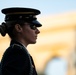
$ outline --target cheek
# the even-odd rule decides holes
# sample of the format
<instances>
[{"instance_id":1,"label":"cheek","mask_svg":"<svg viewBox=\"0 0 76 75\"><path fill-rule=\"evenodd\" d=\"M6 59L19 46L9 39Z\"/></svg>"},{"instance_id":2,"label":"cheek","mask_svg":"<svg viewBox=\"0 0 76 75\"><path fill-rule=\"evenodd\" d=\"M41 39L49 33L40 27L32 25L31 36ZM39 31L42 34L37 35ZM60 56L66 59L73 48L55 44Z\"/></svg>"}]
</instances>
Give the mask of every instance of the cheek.
<instances>
[{"instance_id":1,"label":"cheek","mask_svg":"<svg viewBox=\"0 0 76 75\"><path fill-rule=\"evenodd\" d=\"M35 32L32 30L25 30L24 33L25 38L30 39L30 40L35 38Z\"/></svg>"},{"instance_id":2,"label":"cheek","mask_svg":"<svg viewBox=\"0 0 76 75\"><path fill-rule=\"evenodd\" d=\"M33 39L35 37L35 33L32 31L31 31L27 32L27 34L28 38Z\"/></svg>"},{"instance_id":3,"label":"cheek","mask_svg":"<svg viewBox=\"0 0 76 75\"><path fill-rule=\"evenodd\" d=\"M25 34L25 38L24 38L27 42L28 44L32 44L36 43L36 38L32 32L28 32L28 34Z\"/></svg>"},{"instance_id":4,"label":"cheek","mask_svg":"<svg viewBox=\"0 0 76 75\"><path fill-rule=\"evenodd\" d=\"M35 31L31 29L28 27L25 28L24 26L23 30L23 34L22 34L24 38L27 42L32 43L36 41L36 36L35 38L36 34Z\"/></svg>"}]
</instances>

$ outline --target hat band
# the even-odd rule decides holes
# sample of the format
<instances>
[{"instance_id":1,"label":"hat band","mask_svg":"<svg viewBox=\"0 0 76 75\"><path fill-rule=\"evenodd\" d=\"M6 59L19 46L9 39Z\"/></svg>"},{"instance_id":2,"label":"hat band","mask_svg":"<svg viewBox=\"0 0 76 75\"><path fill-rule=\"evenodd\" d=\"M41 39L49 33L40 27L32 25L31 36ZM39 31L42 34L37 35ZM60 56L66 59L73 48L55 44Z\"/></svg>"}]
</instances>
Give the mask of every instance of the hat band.
<instances>
[{"instance_id":1,"label":"hat band","mask_svg":"<svg viewBox=\"0 0 76 75\"><path fill-rule=\"evenodd\" d=\"M14 13L9 13L6 15L15 14L33 14L34 15L36 13L32 12L12 12Z\"/></svg>"},{"instance_id":2,"label":"hat band","mask_svg":"<svg viewBox=\"0 0 76 75\"><path fill-rule=\"evenodd\" d=\"M37 19L35 15L31 15L19 14L9 14L11 15L6 15L5 17L5 21L16 20L33 20Z\"/></svg>"}]
</instances>

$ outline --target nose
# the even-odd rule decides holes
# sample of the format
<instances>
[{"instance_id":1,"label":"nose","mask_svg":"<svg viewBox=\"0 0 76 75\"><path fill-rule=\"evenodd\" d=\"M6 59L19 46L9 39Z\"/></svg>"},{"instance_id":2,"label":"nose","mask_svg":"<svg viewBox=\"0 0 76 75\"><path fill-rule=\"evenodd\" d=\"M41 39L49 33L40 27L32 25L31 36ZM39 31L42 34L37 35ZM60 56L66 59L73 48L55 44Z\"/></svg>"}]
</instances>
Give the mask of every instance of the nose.
<instances>
[{"instance_id":1,"label":"nose","mask_svg":"<svg viewBox=\"0 0 76 75\"><path fill-rule=\"evenodd\" d=\"M36 29L36 34L39 34L40 32L40 30L38 29Z\"/></svg>"}]
</instances>

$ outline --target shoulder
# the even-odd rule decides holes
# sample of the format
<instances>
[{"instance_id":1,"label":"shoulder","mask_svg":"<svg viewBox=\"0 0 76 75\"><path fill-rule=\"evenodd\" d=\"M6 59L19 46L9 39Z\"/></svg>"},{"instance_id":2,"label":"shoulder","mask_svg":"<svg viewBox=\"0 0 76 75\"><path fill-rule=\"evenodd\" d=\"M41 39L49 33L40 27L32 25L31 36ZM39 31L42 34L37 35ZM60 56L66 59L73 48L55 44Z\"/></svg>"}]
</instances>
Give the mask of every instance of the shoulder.
<instances>
[{"instance_id":1,"label":"shoulder","mask_svg":"<svg viewBox=\"0 0 76 75\"><path fill-rule=\"evenodd\" d=\"M9 56L13 56L17 55L15 56L23 55L27 55L26 50L23 46L16 44L14 44L12 45L6 49L6 50L3 55L3 57L7 57L6 56L8 57Z\"/></svg>"},{"instance_id":2,"label":"shoulder","mask_svg":"<svg viewBox=\"0 0 76 75\"><path fill-rule=\"evenodd\" d=\"M25 74L26 72L28 72L29 68L28 68L30 64L29 59L27 53L25 52L25 48L23 48L23 46L16 44L11 45L10 47L9 46L3 55L1 62L2 63L2 69L5 69L4 72L7 72L8 73L10 71L11 74L13 72L14 73L14 71L20 72L19 71ZM11 69L8 68L11 67ZM7 71L5 70L8 69ZM22 70L20 70L21 68ZM12 70L13 69L13 71ZM8 72L7 71L8 71ZM25 73L24 72L25 72ZM9 75L9 74L8 75Z\"/></svg>"},{"instance_id":3,"label":"shoulder","mask_svg":"<svg viewBox=\"0 0 76 75\"><path fill-rule=\"evenodd\" d=\"M16 44L15 44L11 45L11 46L7 48L2 57L1 62L5 62L14 61L22 60L21 61L25 60L29 61L29 58L27 53L25 49L26 48L22 48L24 47ZM14 58L15 58L15 59L14 60ZM8 60L7 61L7 59L8 59Z\"/></svg>"},{"instance_id":4,"label":"shoulder","mask_svg":"<svg viewBox=\"0 0 76 75\"><path fill-rule=\"evenodd\" d=\"M25 49L24 50L23 46L16 44L15 44L11 45L11 46L7 48L5 52L23 52Z\"/></svg>"}]
</instances>

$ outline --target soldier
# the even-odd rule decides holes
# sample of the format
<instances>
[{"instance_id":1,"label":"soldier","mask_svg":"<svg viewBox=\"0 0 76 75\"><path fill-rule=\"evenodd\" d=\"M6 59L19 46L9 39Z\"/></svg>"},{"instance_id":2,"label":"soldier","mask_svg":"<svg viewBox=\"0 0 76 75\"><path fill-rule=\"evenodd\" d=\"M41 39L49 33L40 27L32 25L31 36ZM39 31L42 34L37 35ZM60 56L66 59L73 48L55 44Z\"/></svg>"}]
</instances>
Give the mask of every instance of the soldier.
<instances>
[{"instance_id":1,"label":"soldier","mask_svg":"<svg viewBox=\"0 0 76 75\"><path fill-rule=\"evenodd\" d=\"M5 22L3 22L0 26L0 32L2 36L5 36L6 34L7 33L11 39L10 45L5 51L2 58L1 63L1 69L2 75L37 75L36 69L31 55L29 53L27 49L27 46L30 44L35 44L36 42L37 37L40 32L37 27L41 27L42 26L37 20L36 14L37 15L41 13L39 10L31 8L14 7L14 8L12 7L10 8L8 8L2 9L2 13L5 14Z\"/></svg>"}]
</instances>

